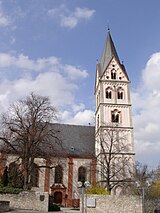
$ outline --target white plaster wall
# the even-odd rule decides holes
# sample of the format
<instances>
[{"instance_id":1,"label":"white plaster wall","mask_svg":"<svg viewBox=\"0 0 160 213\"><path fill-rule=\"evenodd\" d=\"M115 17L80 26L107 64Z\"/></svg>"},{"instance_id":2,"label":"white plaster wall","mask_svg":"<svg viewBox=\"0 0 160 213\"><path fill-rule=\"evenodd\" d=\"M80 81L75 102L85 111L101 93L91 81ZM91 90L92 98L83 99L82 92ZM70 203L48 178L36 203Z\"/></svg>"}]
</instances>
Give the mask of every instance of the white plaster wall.
<instances>
[{"instance_id":1,"label":"white plaster wall","mask_svg":"<svg viewBox=\"0 0 160 213\"><path fill-rule=\"evenodd\" d=\"M92 162L92 160L88 159L77 159L79 158L73 160L73 193L72 191L73 198L79 198L79 190L77 186L78 186L78 169L80 166L84 166L86 168L87 172L87 176L86 181L92 182L91 181L91 171L90 166Z\"/></svg>"}]
</instances>

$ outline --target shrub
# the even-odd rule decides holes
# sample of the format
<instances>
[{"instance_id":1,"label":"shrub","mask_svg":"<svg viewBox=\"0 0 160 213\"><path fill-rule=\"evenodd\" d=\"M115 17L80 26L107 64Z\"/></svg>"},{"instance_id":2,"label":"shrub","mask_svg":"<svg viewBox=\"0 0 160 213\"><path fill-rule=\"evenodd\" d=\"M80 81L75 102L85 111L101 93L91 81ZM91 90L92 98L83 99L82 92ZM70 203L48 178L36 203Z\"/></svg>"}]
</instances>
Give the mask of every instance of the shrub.
<instances>
[{"instance_id":1,"label":"shrub","mask_svg":"<svg viewBox=\"0 0 160 213\"><path fill-rule=\"evenodd\" d=\"M160 197L160 181L155 181L157 182L152 183L150 187L149 186L148 190L145 191L147 191L147 195L151 197L157 198Z\"/></svg>"},{"instance_id":2,"label":"shrub","mask_svg":"<svg viewBox=\"0 0 160 213\"><path fill-rule=\"evenodd\" d=\"M111 194L107 191L106 190L106 189L102 187L98 186L94 186L96 187L91 187L85 192L88 194L99 194L106 195Z\"/></svg>"},{"instance_id":3,"label":"shrub","mask_svg":"<svg viewBox=\"0 0 160 213\"><path fill-rule=\"evenodd\" d=\"M23 191L23 189L10 187L11 186L3 186L5 187L1 186L0 187L0 194L17 194Z\"/></svg>"}]
</instances>

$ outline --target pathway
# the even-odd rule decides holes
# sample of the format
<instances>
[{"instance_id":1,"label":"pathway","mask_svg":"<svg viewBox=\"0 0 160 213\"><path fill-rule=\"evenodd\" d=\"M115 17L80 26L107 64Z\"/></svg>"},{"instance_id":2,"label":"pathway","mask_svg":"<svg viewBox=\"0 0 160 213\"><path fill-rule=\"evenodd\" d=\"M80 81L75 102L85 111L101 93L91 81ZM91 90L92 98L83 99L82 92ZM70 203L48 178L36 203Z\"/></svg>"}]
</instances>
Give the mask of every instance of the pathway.
<instances>
[{"instance_id":1,"label":"pathway","mask_svg":"<svg viewBox=\"0 0 160 213\"><path fill-rule=\"evenodd\" d=\"M40 211L27 210L17 209L13 209L8 212L9 213L46 213L48 212ZM72 208L61 208L61 211L57 211L57 212L66 213L80 213L80 211L71 209Z\"/></svg>"}]
</instances>

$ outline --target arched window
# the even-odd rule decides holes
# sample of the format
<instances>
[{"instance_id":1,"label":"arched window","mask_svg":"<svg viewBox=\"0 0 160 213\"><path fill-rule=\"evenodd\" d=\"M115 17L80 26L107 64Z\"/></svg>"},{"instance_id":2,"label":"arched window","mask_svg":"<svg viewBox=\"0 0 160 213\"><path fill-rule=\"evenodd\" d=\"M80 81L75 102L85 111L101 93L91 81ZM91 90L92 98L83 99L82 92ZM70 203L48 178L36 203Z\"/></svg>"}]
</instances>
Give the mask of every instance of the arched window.
<instances>
[{"instance_id":1,"label":"arched window","mask_svg":"<svg viewBox=\"0 0 160 213\"><path fill-rule=\"evenodd\" d=\"M61 165L57 165L55 168L55 183L62 183L63 177L63 169Z\"/></svg>"},{"instance_id":2,"label":"arched window","mask_svg":"<svg viewBox=\"0 0 160 213\"><path fill-rule=\"evenodd\" d=\"M111 116L112 122L117 123L119 123L120 117L119 119L119 114L118 110L115 110L111 112Z\"/></svg>"},{"instance_id":3,"label":"arched window","mask_svg":"<svg viewBox=\"0 0 160 213\"><path fill-rule=\"evenodd\" d=\"M123 99L124 97L124 92L122 88L119 88L117 94L117 98L119 99Z\"/></svg>"},{"instance_id":4,"label":"arched window","mask_svg":"<svg viewBox=\"0 0 160 213\"><path fill-rule=\"evenodd\" d=\"M111 99L112 97L112 92L111 88L107 88L106 91L106 97L107 99Z\"/></svg>"},{"instance_id":5,"label":"arched window","mask_svg":"<svg viewBox=\"0 0 160 213\"><path fill-rule=\"evenodd\" d=\"M85 182L86 178L86 168L82 166L80 168L79 166L78 173L78 181Z\"/></svg>"},{"instance_id":6,"label":"arched window","mask_svg":"<svg viewBox=\"0 0 160 213\"><path fill-rule=\"evenodd\" d=\"M118 95L117 93L118 99L123 99L123 92L119 91L118 90Z\"/></svg>"},{"instance_id":7,"label":"arched window","mask_svg":"<svg viewBox=\"0 0 160 213\"><path fill-rule=\"evenodd\" d=\"M33 187L38 187L38 183L39 175L38 165L34 163L33 166L32 170L31 171L31 183Z\"/></svg>"},{"instance_id":8,"label":"arched window","mask_svg":"<svg viewBox=\"0 0 160 213\"><path fill-rule=\"evenodd\" d=\"M17 163L13 162L9 164L8 170L9 184L14 187L18 188L22 188L23 186L23 176L21 172Z\"/></svg>"},{"instance_id":9,"label":"arched window","mask_svg":"<svg viewBox=\"0 0 160 213\"><path fill-rule=\"evenodd\" d=\"M111 79L116 79L116 73L115 69L112 69L111 72Z\"/></svg>"}]
</instances>

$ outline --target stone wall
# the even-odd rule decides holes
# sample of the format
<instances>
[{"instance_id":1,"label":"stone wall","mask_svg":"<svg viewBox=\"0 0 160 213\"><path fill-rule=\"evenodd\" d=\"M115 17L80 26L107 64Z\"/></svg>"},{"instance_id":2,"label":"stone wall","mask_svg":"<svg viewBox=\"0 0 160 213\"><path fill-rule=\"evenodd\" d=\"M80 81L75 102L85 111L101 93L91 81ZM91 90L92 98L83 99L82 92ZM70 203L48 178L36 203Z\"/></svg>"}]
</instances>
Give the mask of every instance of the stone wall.
<instances>
[{"instance_id":1,"label":"stone wall","mask_svg":"<svg viewBox=\"0 0 160 213\"><path fill-rule=\"evenodd\" d=\"M105 195L85 195L85 203L84 201L85 208L87 213L142 213L142 201L141 197L137 196L127 196ZM87 207L88 205L91 206L94 204L94 199L96 204L94 209L94 207ZM81 203L82 205L82 202Z\"/></svg>"},{"instance_id":2,"label":"stone wall","mask_svg":"<svg viewBox=\"0 0 160 213\"><path fill-rule=\"evenodd\" d=\"M5 212L9 211L9 203L11 202L7 201L0 201L0 212Z\"/></svg>"},{"instance_id":3,"label":"stone wall","mask_svg":"<svg viewBox=\"0 0 160 213\"><path fill-rule=\"evenodd\" d=\"M48 197L49 197L48 193L43 193L43 194L39 192L22 192L18 194L0 194L0 200L3 201L10 201L10 208L12 209L16 208L21 209L28 209L37 210L41 210L45 212L49 211L48 210Z\"/></svg>"}]
</instances>

